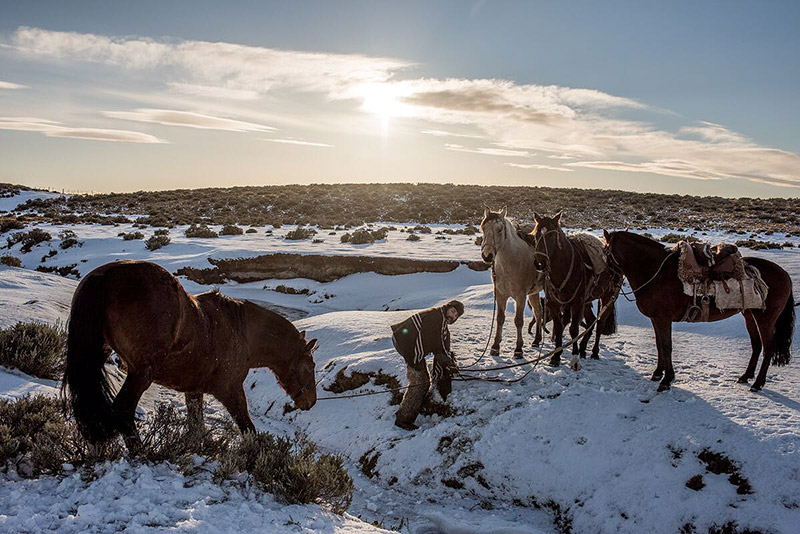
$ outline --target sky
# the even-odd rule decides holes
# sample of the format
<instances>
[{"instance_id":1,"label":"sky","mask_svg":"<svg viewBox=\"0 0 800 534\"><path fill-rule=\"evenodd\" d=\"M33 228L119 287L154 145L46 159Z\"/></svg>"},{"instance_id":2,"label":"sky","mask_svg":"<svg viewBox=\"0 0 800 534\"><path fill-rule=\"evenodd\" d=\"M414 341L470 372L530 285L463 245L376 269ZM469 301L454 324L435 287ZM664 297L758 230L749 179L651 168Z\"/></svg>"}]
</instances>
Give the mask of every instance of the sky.
<instances>
[{"instance_id":1,"label":"sky","mask_svg":"<svg viewBox=\"0 0 800 534\"><path fill-rule=\"evenodd\" d=\"M800 197L800 3L775 1L489 1L256 1L18 2L0 0L0 181L73 192L100 192L297 183L416 182L573 187L738 197Z\"/></svg>"}]
</instances>

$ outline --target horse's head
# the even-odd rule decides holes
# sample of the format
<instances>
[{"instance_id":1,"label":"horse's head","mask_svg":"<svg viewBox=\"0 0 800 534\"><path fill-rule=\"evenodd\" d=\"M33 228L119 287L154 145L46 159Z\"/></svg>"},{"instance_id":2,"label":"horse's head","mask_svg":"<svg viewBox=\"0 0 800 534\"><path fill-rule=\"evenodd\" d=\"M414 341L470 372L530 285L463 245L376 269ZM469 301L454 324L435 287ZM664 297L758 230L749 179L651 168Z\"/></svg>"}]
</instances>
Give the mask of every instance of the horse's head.
<instances>
[{"instance_id":1,"label":"horse's head","mask_svg":"<svg viewBox=\"0 0 800 534\"><path fill-rule=\"evenodd\" d=\"M304 331L296 333L294 338L287 341L287 351L285 365L272 367L280 385L293 400L297 408L308 410L315 405L317 399L315 375L315 363L312 355L318 347L316 339L306 340L306 335Z\"/></svg>"},{"instance_id":2,"label":"horse's head","mask_svg":"<svg viewBox=\"0 0 800 534\"><path fill-rule=\"evenodd\" d=\"M507 213L506 207L496 212L485 207L484 216L480 226L483 235L482 239L481 256L485 263L490 264L493 262L498 250L507 237L506 233L508 232L506 221Z\"/></svg>"},{"instance_id":3,"label":"horse's head","mask_svg":"<svg viewBox=\"0 0 800 534\"><path fill-rule=\"evenodd\" d=\"M535 243L536 258L534 264L537 270L542 271L547 270L550 256L559 250L563 246L562 236L564 236L560 223L562 213L560 210L555 216L551 217L544 216L534 213L535 226L531 234L533 235Z\"/></svg>"}]
</instances>

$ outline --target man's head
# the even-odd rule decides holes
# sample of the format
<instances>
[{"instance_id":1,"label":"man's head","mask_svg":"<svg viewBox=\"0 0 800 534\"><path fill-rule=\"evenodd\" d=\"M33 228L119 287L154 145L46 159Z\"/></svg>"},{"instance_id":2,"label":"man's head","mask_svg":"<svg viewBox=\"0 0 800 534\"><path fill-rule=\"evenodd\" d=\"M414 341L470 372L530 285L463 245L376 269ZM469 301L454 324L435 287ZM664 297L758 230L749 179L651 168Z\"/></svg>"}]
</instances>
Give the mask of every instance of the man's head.
<instances>
[{"instance_id":1,"label":"man's head","mask_svg":"<svg viewBox=\"0 0 800 534\"><path fill-rule=\"evenodd\" d=\"M448 324L453 324L464 312L464 306L461 302L456 300L453 300L444 305L445 312L445 316Z\"/></svg>"}]
</instances>

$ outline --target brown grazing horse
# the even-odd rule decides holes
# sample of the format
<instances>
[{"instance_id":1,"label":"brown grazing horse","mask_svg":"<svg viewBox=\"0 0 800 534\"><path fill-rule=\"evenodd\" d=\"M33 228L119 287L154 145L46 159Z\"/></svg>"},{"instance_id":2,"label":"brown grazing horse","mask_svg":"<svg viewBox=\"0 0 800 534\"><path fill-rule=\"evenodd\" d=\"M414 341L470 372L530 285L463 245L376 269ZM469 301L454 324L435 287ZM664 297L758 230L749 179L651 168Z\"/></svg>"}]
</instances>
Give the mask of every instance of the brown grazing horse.
<instances>
[{"instance_id":1,"label":"brown grazing horse","mask_svg":"<svg viewBox=\"0 0 800 534\"><path fill-rule=\"evenodd\" d=\"M535 243L536 265L544 274L544 288L548 311L553 320L553 335L556 348L562 345L565 319L570 323L569 332L572 339L577 337L581 323L585 318L588 324L594 325L595 316L592 311L592 301L600 299L599 309L605 308L605 314L598 319L595 340L591 355L593 359L599 358L599 343L601 335L610 335L616 333L616 315L615 302L623 277L609 268L599 273L595 273L590 259L582 246L573 242L576 237L565 235L560 223L561 211L551 218L534 213L535 226L531 234ZM589 331L583 338L579 346L577 341L573 342L571 368L578 371L581 367L579 357L585 357L587 345L594 326L590 326ZM560 364L561 349L551 357L550 364L556 366ZM595 241L599 253L603 243L596 237L587 237Z\"/></svg>"},{"instance_id":2,"label":"brown grazing horse","mask_svg":"<svg viewBox=\"0 0 800 534\"><path fill-rule=\"evenodd\" d=\"M693 298L684 294L682 284L678 277L679 254L666 249L662 244L649 238L625 231L604 232L609 265L626 276L635 295L638 309L651 320L655 333L658 356L658 364L650 380L661 380L657 391L668 390L674 377L672 361L672 323L681 321ZM758 269L762 278L769 288L765 309L728 310L721 312L711 305L709 320L716 321L727 318L739 313L743 313L752 348L752 354L747 369L737 382L746 383L754 377L759 355L763 348L764 358L758 375L750 390L758 392L764 385L771 360L779 367L789 362L795 317L792 283L787 272L777 264L760 258L746 257L745 262Z\"/></svg>"},{"instance_id":3,"label":"brown grazing horse","mask_svg":"<svg viewBox=\"0 0 800 534\"><path fill-rule=\"evenodd\" d=\"M315 338L309 341L287 319L254 303L228 298L216 291L190 296L175 277L158 265L141 261L117 261L99 267L85 276L74 293L68 326L67 357L63 387L69 389L69 397L75 418L83 435L91 442L105 441L121 432L129 449L137 449L139 440L134 420L135 410L141 396L153 382L184 393L192 425L202 427L202 396L206 393L213 395L224 405L242 432L256 430L248 410L243 383L250 368L269 367L275 374L279 383L300 409L308 410L316 403L316 392L313 353L317 345ZM104 367L111 350L115 351L127 367L127 378L113 399Z\"/></svg>"}]
</instances>

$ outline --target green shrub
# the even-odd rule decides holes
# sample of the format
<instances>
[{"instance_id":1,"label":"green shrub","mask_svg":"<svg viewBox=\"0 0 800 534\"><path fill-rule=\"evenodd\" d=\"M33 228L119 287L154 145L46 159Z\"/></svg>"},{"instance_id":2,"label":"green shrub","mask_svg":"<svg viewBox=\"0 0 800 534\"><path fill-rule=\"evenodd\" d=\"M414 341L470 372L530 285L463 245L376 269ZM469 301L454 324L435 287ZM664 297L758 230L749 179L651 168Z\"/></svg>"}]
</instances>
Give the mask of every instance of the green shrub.
<instances>
[{"instance_id":1,"label":"green shrub","mask_svg":"<svg viewBox=\"0 0 800 534\"><path fill-rule=\"evenodd\" d=\"M121 456L121 448L118 442L111 442L98 446L90 447L80 434L76 426L64 415L61 403L55 398L43 395L21 397L14 401L0 400L0 469L4 470L12 466L21 477L36 477L43 473L58 474L62 472L66 462L76 467L90 463L116 459Z\"/></svg>"},{"instance_id":2,"label":"green shrub","mask_svg":"<svg viewBox=\"0 0 800 534\"><path fill-rule=\"evenodd\" d=\"M243 229L235 225L225 224L220 232L220 235L241 235L244 233Z\"/></svg>"},{"instance_id":3,"label":"green shrub","mask_svg":"<svg viewBox=\"0 0 800 534\"><path fill-rule=\"evenodd\" d=\"M4 255L0 257L0 265L15 267L22 267L22 263L20 259L14 256L10 255Z\"/></svg>"},{"instance_id":4,"label":"green shrub","mask_svg":"<svg viewBox=\"0 0 800 534\"><path fill-rule=\"evenodd\" d=\"M19 243L23 243L20 250L23 254L30 252L32 248L42 242L49 241L52 239L52 235L38 228L35 228L27 232L21 232L13 235L7 239L7 247L10 248Z\"/></svg>"},{"instance_id":5,"label":"green shrub","mask_svg":"<svg viewBox=\"0 0 800 534\"><path fill-rule=\"evenodd\" d=\"M320 503L330 505L334 512L341 513L347 510L352 500L353 481L343 466L343 457L326 454L318 455L316 445L303 435L295 435L294 439L287 437L277 437L268 433L248 433L222 456L219 467L215 473L217 479L231 478L239 472L247 472L250 480L263 490L270 492L291 504Z\"/></svg>"},{"instance_id":6,"label":"green shrub","mask_svg":"<svg viewBox=\"0 0 800 534\"><path fill-rule=\"evenodd\" d=\"M145 246L147 250L154 251L159 249L167 245L171 242L169 235L161 235L155 234L146 241L145 242Z\"/></svg>"},{"instance_id":7,"label":"green shrub","mask_svg":"<svg viewBox=\"0 0 800 534\"><path fill-rule=\"evenodd\" d=\"M15 368L25 373L36 377L55 380L61 377L64 367L64 350L66 339L66 333L62 325L52 325L31 322L25 323L19 322L8 328L0 329L0 364L11 368Z\"/></svg>"},{"instance_id":8,"label":"green shrub","mask_svg":"<svg viewBox=\"0 0 800 534\"><path fill-rule=\"evenodd\" d=\"M199 225L193 224L185 230L185 236L188 238L217 238L218 234L206 225Z\"/></svg>"},{"instance_id":9,"label":"green shrub","mask_svg":"<svg viewBox=\"0 0 800 534\"><path fill-rule=\"evenodd\" d=\"M290 231L285 235L285 239L290 240L301 240L310 238L317 234L317 230L310 228L299 227L294 230Z\"/></svg>"}]
</instances>

